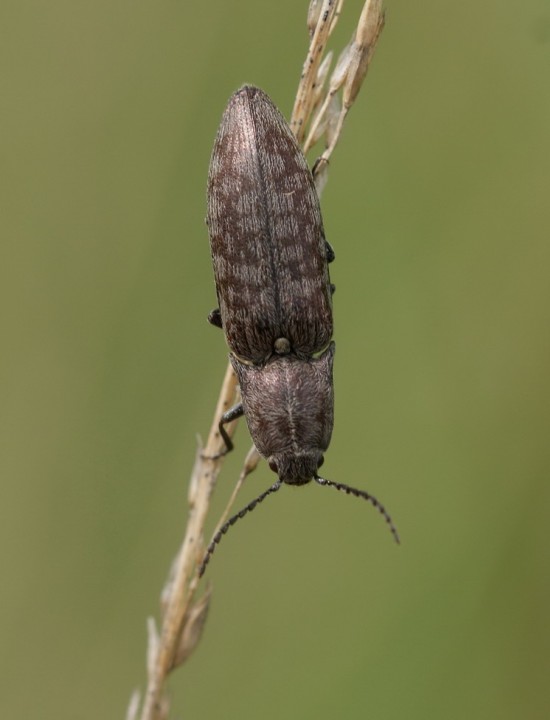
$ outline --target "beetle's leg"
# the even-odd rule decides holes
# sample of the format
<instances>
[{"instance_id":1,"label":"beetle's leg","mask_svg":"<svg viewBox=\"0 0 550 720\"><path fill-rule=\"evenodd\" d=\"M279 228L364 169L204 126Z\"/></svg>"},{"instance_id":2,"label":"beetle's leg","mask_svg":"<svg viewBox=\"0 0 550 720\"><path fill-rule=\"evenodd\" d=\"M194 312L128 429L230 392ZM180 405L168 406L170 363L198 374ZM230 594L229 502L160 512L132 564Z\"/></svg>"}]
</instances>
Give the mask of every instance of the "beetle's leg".
<instances>
[{"instance_id":1,"label":"beetle's leg","mask_svg":"<svg viewBox=\"0 0 550 720\"><path fill-rule=\"evenodd\" d=\"M232 450L233 450L234 445L224 426L225 425L241 417L244 413L244 409L242 403L238 403L227 411L222 415L218 425L219 432L226 446L222 451L216 454L208 456L204 455L202 456L208 459L214 460L224 456Z\"/></svg>"},{"instance_id":2,"label":"beetle's leg","mask_svg":"<svg viewBox=\"0 0 550 720\"><path fill-rule=\"evenodd\" d=\"M208 316L208 322L217 327L222 328L222 322L220 310L219 308L216 308L210 312Z\"/></svg>"},{"instance_id":3,"label":"beetle's leg","mask_svg":"<svg viewBox=\"0 0 550 720\"><path fill-rule=\"evenodd\" d=\"M226 445L226 449L219 455L224 455L231 451L234 446L232 441L223 426L243 416L244 414L244 410L242 402L241 402L231 408L223 414L218 425L219 431Z\"/></svg>"},{"instance_id":4,"label":"beetle's leg","mask_svg":"<svg viewBox=\"0 0 550 720\"><path fill-rule=\"evenodd\" d=\"M325 246L327 263L332 263L335 259L335 254L333 248L325 238ZM331 283L330 288L331 296L335 291L335 285Z\"/></svg>"}]
</instances>

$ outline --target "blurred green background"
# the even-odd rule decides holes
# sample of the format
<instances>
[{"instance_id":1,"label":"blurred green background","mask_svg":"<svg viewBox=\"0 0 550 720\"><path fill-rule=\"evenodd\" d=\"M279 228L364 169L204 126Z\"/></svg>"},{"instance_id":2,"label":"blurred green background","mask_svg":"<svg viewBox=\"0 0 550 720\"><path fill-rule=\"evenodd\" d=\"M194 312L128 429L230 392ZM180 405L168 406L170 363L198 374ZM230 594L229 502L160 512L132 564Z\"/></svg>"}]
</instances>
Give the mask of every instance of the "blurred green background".
<instances>
[{"instance_id":1,"label":"blurred green background","mask_svg":"<svg viewBox=\"0 0 550 720\"><path fill-rule=\"evenodd\" d=\"M171 678L174 718L540 719L549 717L550 583L546 528L549 514L550 218L550 5L547 0L473 2L386 0L387 24L365 86L348 119L322 200L327 236L335 248L336 427L323 470L327 477L368 489L388 505L404 542L398 549L378 515L364 504L315 487L285 489L228 536L208 570L215 592L203 641L187 665ZM146 616L158 613L158 595L185 528L187 483L198 433L206 434L227 358L223 336L205 322L215 296L204 215L206 175L213 138L228 96L245 81L262 86L288 117L307 46L306 1L97 2L4 0L0 7L0 159L2 251L0 614L0 717L75 720L123 718L131 691L145 682ZM215 496L211 526L220 513L250 442L244 424ZM348 0L331 45L340 49L350 36L362 3ZM264 465L250 480L238 504L269 486L272 475Z\"/></svg>"}]
</instances>

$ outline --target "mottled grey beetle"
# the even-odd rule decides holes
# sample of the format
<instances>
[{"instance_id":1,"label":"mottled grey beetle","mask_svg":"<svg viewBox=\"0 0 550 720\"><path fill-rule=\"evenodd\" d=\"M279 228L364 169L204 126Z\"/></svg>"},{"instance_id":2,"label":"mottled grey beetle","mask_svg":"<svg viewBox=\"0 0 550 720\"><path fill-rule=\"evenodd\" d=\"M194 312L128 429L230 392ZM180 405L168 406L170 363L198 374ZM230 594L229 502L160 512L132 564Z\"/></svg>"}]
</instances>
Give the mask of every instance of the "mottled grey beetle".
<instances>
[{"instance_id":1,"label":"mottled grey beetle","mask_svg":"<svg viewBox=\"0 0 550 720\"><path fill-rule=\"evenodd\" d=\"M239 381L243 401L223 415L218 427L229 451L234 447L223 426L244 413L255 446L278 477L278 481L226 523L210 544L201 568L201 575L216 545L230 526L285 483L299 486L313 480L368 500L383 514L397 540L397 534L383 506L370 494L317 476L333 430L333 388L332 373L334 354L332 307L332 292L328 267L335 255L325 239L319 203L311 172L285 119L262 90L246 85L230 98L219 128L212 155L208 180L208 225L219 308L210 313L208 321L224 330L232 364Z\"/></svg>"}]
</instances>

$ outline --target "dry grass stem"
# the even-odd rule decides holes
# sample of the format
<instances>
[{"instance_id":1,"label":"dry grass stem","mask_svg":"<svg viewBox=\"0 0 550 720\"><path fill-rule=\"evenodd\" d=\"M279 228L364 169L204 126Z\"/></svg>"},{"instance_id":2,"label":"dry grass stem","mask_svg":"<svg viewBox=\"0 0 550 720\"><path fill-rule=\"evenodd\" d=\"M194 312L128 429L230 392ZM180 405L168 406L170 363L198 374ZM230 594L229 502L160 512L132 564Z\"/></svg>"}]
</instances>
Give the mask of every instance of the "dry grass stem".
<instances>
[{"instance_id":1,"label":"dry grass stem","mask_svg":"<svg viewBox=\"0 0 550 720\"><path fill-rule=\"evenodd\" d=\"M221 516L215 529L212 535L212 540L224 524L228 518L238 493L240 490L247 476L255 470L260 460L260 456L254 445L252 446L249 451L246 457L238 480L234 488L224 511Z\"/></svg>"},{"instance_id":2,"label":"dry grass stem","mask_svg":"<svg viewBox=\"0 0 550 720\"><path fill-rule=\"evenodd\" d=\"M329 87L324 99L311 124L307 138L303 145L305 153L319 140L320 135L319 128L326 128L327 141L325 150L318 160L314 169L314 174L319 173L325 168L340 137L345 119L358 94L366 75L384 24L384 14L381 0L366 0L355 32L349 44L341 54L329 81ZM342 88L342 101L338 104L336 95ZM304 103L304 107L314 108L314 102ZM310 116L304 116L302 129ZM324 78L318 79L324 84Z\"/></svg>"},{"instance_id":3,"label":"dry grass stem","mask_svg":"<svg viewBox=\"0 0 550 720\"><path fill-rule=\"evenodd\" d=\"M148 676L148 685L141 716L141 720L160 720L167 701L164 697L164 687L168 673L177 666L178 654L182 638L185 634L187 621L191 616L190 609L198 584L197 573L204 549L203 534L209 506L209 500L224 459L224 442L219 433L218 425L221 415L234 404L237 393L237 383L232 367L228 364L209 435L204 449L197 453L191 479L189 497L189 515L183 542L172 569L166 590L163 594L163 606L162 627L159 637L151 642L156 633L149 632L150 643L156 646L149 649ZM233 422L227 429L229 436L233 434L235 427ZM191 653L184 654L183 660Z\"/></svg>"},{"instance_id":4,"label":"dry grass stem","mask_svg":"<svg viewBox=\"0 0 550 720\"><path fill-rule=\"evenodd\" d=\"M222 415L237 402L240 396L232 366L228 363L206 445L198 447L188 491L189 514L182 545L174 561L161 596L161 628L159 633L154 618L148 620L147 689L139 716L140 695L137 691L132 695L125 720L163 720L168 717L169 699L166 693L166 683L169 673L187 660L199 642L208 613L211 591L210 586L199 599L195 599L199 583L199 570L205 551L204 530L209 508L210 498L223 463L225 444L219 433L218 424ZM366 0L354 37L342 53L328 82L328 91L324 90L332 59L332 52L324 56L327 43L343 5L343 0L311 0L307 20L311 41L298 88L290 125L305 152L324 136L325 150L313 169L317 189L320 194L328 173L328 160L340 136L345 118L356 97L365 76L383 25L384 18L380 0ZM217 525L214 535L227 519L236 496L245 479L256 467L260 458L254 446L249 452L227 507ZM236 425L236 420L227 426L229 436L233 435ZM342 101L337 95L342 89ZM309 124L309 133L303 141Z\"/></svg>"},{"instance_id":5,"label":"dry grass stem","mask_svg":"<svg viewBox=\"0 0 550 720\"><path fill-rule=\"evenodd\" d=\"M343 0L323 0L321 7L317 7L320 3L316 0L309 4L308 25L311 21L311 17L316 19L316 25L312 35L309 50L303 68L297 92L293 111L290 122L290 126L297 139L301 143L303 139L307 123L310 116L314 99L319 67L330 35L336 23Z\"/></svg>"}]
</instances>

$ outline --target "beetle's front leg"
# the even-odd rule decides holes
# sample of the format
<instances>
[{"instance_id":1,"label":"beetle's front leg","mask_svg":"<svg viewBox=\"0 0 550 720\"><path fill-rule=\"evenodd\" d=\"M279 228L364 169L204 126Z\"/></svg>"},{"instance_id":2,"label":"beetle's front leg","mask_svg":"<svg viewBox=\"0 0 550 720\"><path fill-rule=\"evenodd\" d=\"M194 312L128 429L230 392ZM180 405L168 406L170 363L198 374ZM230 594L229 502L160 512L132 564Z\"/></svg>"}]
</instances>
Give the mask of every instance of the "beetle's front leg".
<instances>
[{"instance_id":1,"label":"beetle's front leg","mask_svg":"<svg viewBox=\"0 0 550 720\"><path fill-rule=\"evenodd\" d=\"M203 455L204 458L214 460L224 456L234 449L234 445L224 426L229 423L239 418L244 415L244 410L242 402L241 402L231 408L222 415L219 422L218 427L219 432L226 446L223 450L216 454L207 456Z\"/></svg>"}]
</instances>

